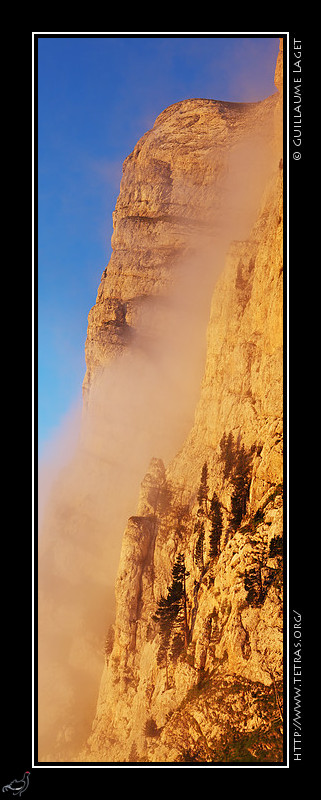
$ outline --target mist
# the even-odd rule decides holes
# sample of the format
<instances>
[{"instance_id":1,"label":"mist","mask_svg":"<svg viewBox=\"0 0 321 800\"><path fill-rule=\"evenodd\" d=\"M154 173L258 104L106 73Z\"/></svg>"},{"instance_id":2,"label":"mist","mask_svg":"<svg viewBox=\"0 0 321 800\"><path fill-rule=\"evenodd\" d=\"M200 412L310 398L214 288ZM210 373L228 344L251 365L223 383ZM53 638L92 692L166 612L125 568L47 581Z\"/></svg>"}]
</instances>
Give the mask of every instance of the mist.
<instances>
[{"instance_id":1,"label":"mist","mask_svg":"<svg viewBox=\"0 0 321 800\"><path fill-rule=\"evenodd\" d=\"M39 648L39 761L71 761L89 734L94 715L104 661L103 649L108 627L114 620L114 588L123 534L128 518L136 512L140 484L153 457L161 458L166 466L181 447L193 423L206 358L206 333L213 291L224 266L227 251L231 241L248 237L271 166L270 156L258 138L252 137L234 148L220 193L219 212L216 196L209 195L207 213L208 224L189 235L179 265L175 264L171 288L158 297L148 298L142 307L134 338L123 354L95 373L86 409L71 414L56 440L54 450L39 469Z\"/></svg>"}]
</instances>

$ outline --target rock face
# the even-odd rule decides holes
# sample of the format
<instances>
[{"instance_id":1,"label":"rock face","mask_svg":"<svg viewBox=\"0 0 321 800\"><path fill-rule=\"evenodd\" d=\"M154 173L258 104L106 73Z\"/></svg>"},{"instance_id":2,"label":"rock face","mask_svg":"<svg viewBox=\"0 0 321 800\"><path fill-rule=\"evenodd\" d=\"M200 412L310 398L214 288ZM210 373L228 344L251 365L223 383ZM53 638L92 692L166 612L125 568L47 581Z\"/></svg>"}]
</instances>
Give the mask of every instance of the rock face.
<instances>
[{"instance_id":1,"label":"rock face","mask_svg":"<svg viewBox=\"0 0 321 800\"><path fill-rule=\"evenodd\" d=\"M111 359L119 355L130 344L142 325L142 313L151 298L165 295L187 250L200 246L205 230L217 247L218 232L222 236L224 215L231 214L231 191L240 193L240 186L231 185L228 195L226 178L229 168L230 153L237 152L237 146L243 143L239 158L246 161L242 172L238 164L239 181L252 179L260 163L244 149L260 142L260 156L271 140L269 128L272 111L277 106L277 95L257 104L225 103L212 100L193 99L180 102L163 111L156 120L153 128L145 134L125 161L119 195L113 217L112 256L102 276L95 305L89 313L86 346L87 370L83 385L85 404L88 400L95 373ZM231 235L230 221L227 237Z\"/></svg>"},{"instance_id":2,"label":"rock face","mask_svg":"<svg viewBox=\"0 0 321 800\"><path fill-rule=\"evenodd\" d=\"M283 189L281 120L282 110L282 55L278 56L275 95L257 104L232 104L206 100L182 101L163 112L126 161L114 217L113 254L100 283L96 304L90 312L86 348L87 371L84 383L85 407L95 412L95 388L106 365L143 344L163 341L162 310L174 286L186 286L183 266L189 263L193 302L185 308L193 329L193 310L201 308L204 322L194 329L200 343L207 323L206 353L199 346L195 363L201 361L203 377L191 426L167 467L155 452L142 483L135 516L130 517L124 534L116 585L116 616L106 638L105 661L94 722L86 746L74 760L101 763L282 762L282 650L283 459L282 450L283 386ZM243 202L248 195L256 200L253 205ZM248 180L244 193L242 165Z\"/></svg>"}]
</instances>

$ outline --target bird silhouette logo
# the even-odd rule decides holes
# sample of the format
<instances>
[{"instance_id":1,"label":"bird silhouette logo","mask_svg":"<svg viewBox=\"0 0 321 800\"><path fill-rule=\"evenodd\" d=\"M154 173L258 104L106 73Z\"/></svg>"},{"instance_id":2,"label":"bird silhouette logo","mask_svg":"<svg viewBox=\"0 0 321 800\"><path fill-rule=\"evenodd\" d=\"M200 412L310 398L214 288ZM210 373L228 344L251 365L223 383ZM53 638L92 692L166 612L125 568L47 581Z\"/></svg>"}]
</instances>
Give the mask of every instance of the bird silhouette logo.
<instances>
[{"instance_id":1,"label":"bird silhouette logo","mask_svg":"<svg viewBox=\"0 0 321 800\"><path fill-rule=\"evenodd\" d=\"M20 797L22 793L28 788L29 782L29 778L30 772L26 771L22 779L20 780L14 780L10 783L2 787L2 792L10 792L14 796L18 796Z\"/></svg>"}]
</instances>

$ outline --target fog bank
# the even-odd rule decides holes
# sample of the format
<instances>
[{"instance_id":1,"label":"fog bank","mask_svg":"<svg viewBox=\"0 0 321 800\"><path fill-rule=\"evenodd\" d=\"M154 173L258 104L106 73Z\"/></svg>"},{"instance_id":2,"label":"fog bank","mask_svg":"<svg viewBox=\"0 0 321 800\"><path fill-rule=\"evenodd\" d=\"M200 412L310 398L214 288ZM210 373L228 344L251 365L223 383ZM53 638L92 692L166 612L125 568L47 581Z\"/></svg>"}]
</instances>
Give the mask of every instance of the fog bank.
<instances>
[{"instance_id":1,"label":"fog bank","mask_svg":"<svg viewBox=\"0 0 321 800\"><path fill-rule=\"evenodd\" d=\"M227 250L232 240L247 238L256 215L259 201L271 165L259 141L255 139L234 148L223 188L219 212L212 221L211 227L194 233L175 273L170 294L147 300L142 310L140 323L132 342L125 352L96 374L90 390L90 400L86 413L71 415L68 424L73 433L70 441L64 429L59 436L51 462L40 465L39 594L39 760L71 760L90 731L104 662L103 654L104 638L114 617L114 587L123 533L128 517L136 512L140 484L153 457L162 458L166 466L182 445L193 422L206 357L206 332L213 290L224 265Z\"/></svg>"}]
</instances>

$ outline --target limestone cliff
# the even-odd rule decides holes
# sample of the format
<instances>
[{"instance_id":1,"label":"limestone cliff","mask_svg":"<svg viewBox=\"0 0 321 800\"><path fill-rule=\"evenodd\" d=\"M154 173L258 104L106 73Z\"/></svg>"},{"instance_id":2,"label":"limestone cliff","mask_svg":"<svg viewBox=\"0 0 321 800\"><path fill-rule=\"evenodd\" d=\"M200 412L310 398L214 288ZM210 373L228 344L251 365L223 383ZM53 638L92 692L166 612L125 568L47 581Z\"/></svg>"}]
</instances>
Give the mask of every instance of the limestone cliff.
<instances>
[{"instance_id":1,"label":"limestone cliff","mask_svg":"<svg viewBox=\"0 0 321 800\"><path fill-rule=\"evenodd\" d=\"M234 104L205 100L186 100L163 111L126 161L114 217L113 254L100 283L96 304L90 313L86 349L87 371L84 383L85 408L95 410L95 389L105 366L147 339L145 310L152 301L148 330L157 340L159 299L166 300L188 257L193 268L195 248L202 241L201 258L207 261L203 298L196 298L197 280L192 281L195 303L208 310L206 351L202 366L203 374L194 419L175 456L165 464L156 451L141 485L140 497L124 533L116 584L116 617L106 636L105 661L95 718L87 744L75 760L106 763L277 762L282 760L283 613L282 609L283 499L283 279L282 52L281 48L276 71L277 94L257 104ZM226 191L234 154L245 143L245 152L255 142L268 168L254 187L261 193L255 216L248 207L241 227L231 200L238 194L239 184ZM216 267L228 243L229 248L221 270ZM236 234L245 231L250 220L250 228L242 240ZM257 161L248 183L257 173ZM225 224L231 214L233 226ZM246 171L253 160L246 158Z\"/></svg>"},{"instance_id":2,"label":"limestone cliff","mask_svg":"<svg viewBox=\"0 0 321 800\"><path fill-rule=\"evenodd\" d=\"M95 305L89 313L86 346L87 369L83 387L86 404L97 371L122 352L132 341L142 322L142 311L152 297L164 296L172 283L183 255L202 241L205 231L211 235L215 247L226 222L228 226L227 236L231 236L231 193L240 194L240 186L231 185L230 195L226 198L226 176L230 167L230 157L240 143L249 148L260 143L260 156L267 158L267 149L271 141L271 126L278 101L277 94L260 103L227 103L204 99L191 99L174 104L160 114L151 130L144 135L124 163L119 195L113 217L112 256L102 276ZM239 157L246 160L242 174L238 163L239 181L252 181L259 164L252 151L250 159L244 148ZM242 203L239 196L238 214Z\"/></svg>"}]
</instances>

